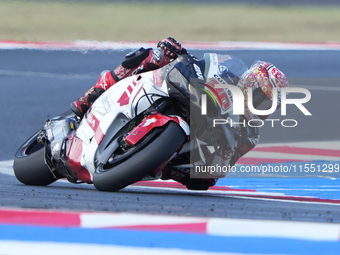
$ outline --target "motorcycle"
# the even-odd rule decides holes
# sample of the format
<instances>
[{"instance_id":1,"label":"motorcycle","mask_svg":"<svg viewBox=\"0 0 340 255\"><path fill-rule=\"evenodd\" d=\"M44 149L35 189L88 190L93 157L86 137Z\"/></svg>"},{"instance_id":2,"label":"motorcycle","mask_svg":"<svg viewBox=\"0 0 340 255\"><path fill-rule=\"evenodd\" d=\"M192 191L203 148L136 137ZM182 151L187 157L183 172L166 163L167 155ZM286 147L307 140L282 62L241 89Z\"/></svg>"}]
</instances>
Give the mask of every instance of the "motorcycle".
<instances>
[{"instance_id":1,"label":"motorcycle","mask_svg":"<svg viewBox=\"0 0 340 255\"><path fill-rule=\"evenodd\" d=\"M78 118L75 114L69 111L46 121L42 128L27 140L16 152L13 167L16 178L24 184L46 186L61 178L65 178L72 183L84 183L93 184L99 191L117 191L138 181L150 178L158 178L156 170L167 164L177 167L192 167L194 163L190 154L193 150L198 148L198 161L205 162L204 154L200 150L200 140L196 138L207 128L205 117L201 113L201 95L210 90L212 97L208 99L209 107L224 113L231 112L232 94L213 87L221 82L222 73L228 70L239 77L247 70L247 66L238 58L227 55L220 55L212 53L205 53L203 59L199 60L190 55L181 55L174 61L160 69L134 75L120 81L110 88L97 99L82 119ZM234 142L227 139L226 143L232 144Z\"/></svg>"}]
</instances>

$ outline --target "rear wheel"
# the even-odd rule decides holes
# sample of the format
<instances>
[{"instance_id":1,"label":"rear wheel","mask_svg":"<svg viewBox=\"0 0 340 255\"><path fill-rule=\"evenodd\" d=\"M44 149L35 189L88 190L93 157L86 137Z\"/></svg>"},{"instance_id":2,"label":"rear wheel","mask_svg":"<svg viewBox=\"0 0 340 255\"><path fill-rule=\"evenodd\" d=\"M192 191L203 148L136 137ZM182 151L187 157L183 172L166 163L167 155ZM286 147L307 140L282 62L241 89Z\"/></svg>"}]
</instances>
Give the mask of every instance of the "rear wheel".
<instances>
[{"instance_id":1,"label":"rear wheel","mask_svg":"<svg viewBox=\"0 0 340 255\"><path fill-rule=\"evenodd\" d=\"M127 186L140 180L167 160L175 153L186 140L186 136L181 127L176 122L169 122L163 129L159 135L139 150L135 152L132 156L127 158L124 162L110 168L105 167L105 165L98 167L93 177L93 183L96 188L101 191L117 191Z\"/></svg>"},{"instance_id":2,"label":"rear wheel","mask_svg":"<svg viewBox=\"0 0 340 255\"><path fill-rule=\"evenodd\" d=\"M15 175L18 180L24 184L29 185L45 186L50 184L57 180L53 175L45 163L44 159L45 155L44 146L38 143L37 140L40 131L35 134L25 143L20 147L15 156L13 166Z\"/></svg>"}]
</instances>

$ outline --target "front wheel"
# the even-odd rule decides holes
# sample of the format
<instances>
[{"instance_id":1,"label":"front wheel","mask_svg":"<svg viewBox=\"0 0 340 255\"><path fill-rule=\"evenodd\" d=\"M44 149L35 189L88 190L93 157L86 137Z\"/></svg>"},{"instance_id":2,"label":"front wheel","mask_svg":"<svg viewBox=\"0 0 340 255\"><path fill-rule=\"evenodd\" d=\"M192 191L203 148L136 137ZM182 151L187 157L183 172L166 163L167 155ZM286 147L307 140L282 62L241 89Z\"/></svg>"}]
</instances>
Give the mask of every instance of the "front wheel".
<instances>
[{"instance_id":1,"label":"front wheel","mask_svg":"<svg viewBox=\"0 0 340 255\"><path fill-rule=\"evenodd\" d=\"M13 167L15 175L18 180L24 184L29 185L45 186L50 184L57 180L53 175L45 163L44 159L45 155L44 147L36 141L40 131L35 134L25 143L19 149L16 154L14 159L14 163Z\"/></svg>"},{"instance_id":2,"label":"front wheel","mask_svg":"<svg viewBox=\"0 0 340 255\"><path fill-rule=\"evenodd\" d=\"M115 166L104 171L96 171L93 176L93 183L96 188L101 191L117 191L127 186L140 180L167 160L181 147L186 140L186 135L180 126L174 122L169 122L157 137L142 149L123 162Z\"/></svg>"}]
</instances>

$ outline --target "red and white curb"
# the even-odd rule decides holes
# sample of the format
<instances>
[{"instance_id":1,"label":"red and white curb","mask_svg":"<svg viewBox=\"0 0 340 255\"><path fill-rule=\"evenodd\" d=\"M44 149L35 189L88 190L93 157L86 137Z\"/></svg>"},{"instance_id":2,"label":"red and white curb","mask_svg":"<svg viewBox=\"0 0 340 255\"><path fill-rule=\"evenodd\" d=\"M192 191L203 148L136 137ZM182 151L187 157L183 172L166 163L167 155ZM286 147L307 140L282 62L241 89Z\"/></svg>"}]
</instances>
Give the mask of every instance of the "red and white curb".
<instances>
[{"instance_id":1,"label":"red and white curb","mask_svg":"<svg viewBox=\"0 0 340 255\"><path fill-rule=\"evenodd\" d=\"M72 42L36 42L14 41L7 40L9 41L0 41L0 49L6 50L25 49L48 50L73 50L77 51L98 50L120 50L140 48L141 47L152 48L157 45L157 41L147 42L126 42L104 41L91 41L79 40ZM265 42L222 41L220 42L182 42L183 46L188 49L207 50L281 50L340 50L340 42L313 43Z\"/></svg>"},{"instance_id":2,"label":"red and white curb","mask_svg":"<svg viewBox=\"0 0 340 255\"><path fill-rule=\"evenodd\" d=\"M251 237L288 238L293 239L323 241L340 241L340 224L302 222L267 220L234 219L220 218L209 218L174 216L151 215L143 214L117 213L77 212L19 209L7 208L0 208L0 224L19 225L26 226L65 227L95 228L136 230L193 233L197 233L218 236Z\"/></svg>"},{"instance_id":3,"label":"red and white curb","mask_svg":"<svg viewBox=\"0 0 340 255\"><path fill-rule=\"evenodd\" d=\"M237 164L253 164L266 162L269 163L283 163L288 161L293 162L301 162L316 161L320 160L325 161L340 161L340 141L322 141L318 142L306 142L284 143L260 144L257 146L243 157L238 160Z\"/></svg>"}]
</instances>

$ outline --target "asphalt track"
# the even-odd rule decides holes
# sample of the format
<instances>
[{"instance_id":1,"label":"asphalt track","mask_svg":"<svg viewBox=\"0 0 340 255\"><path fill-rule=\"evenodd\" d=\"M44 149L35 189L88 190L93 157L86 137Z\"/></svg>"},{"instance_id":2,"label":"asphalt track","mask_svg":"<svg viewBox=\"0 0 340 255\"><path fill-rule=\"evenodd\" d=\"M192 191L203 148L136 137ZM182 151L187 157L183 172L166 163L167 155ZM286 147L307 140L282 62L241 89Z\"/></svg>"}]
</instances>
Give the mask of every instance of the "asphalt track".
<instances>
[{"instance_id":1,"label":"asphalt track","mask_svg":"<svg viewBox=\"0 0 340 255\"><path fill-rule=\"evenodd\" d=\"M97 192L91 185L76 185L59 181L47 187L37 187L23 186L11 175L0 173L0 206L10 207L97 211L145 213L188 216L221 217L288 220L334 222L340 222L340 208L337 204L317 203L304 203L243 198L163 190L154 188L130 187L116 193ZM118 65L128 51L89 51L85 52L61 50L57 51L25 50L0 50L1 113L0 140L0 160L11 160L17 148L34 132L40 128L44 120L68 109L69 104L95 83L102 70L112 69ZM240 57L249 65L257 59L270 61L284 71L293 85L310 89L313 99L304 105L314 115L305 117L296 107L288 107L288 114L285 118L298 120L298 126L294 128L264 126L261 130L262 142L269 143L319 141L340 141L339 122L340 97L339 72L340 51L322 50L301 51L295 50L233 50L231 51L214 51L221 54L230 54ZM192 50L190 52L198 57L202 57L203 51ZM283 118L278 114L276 118Z\"/></svg>"}]
</instances>

